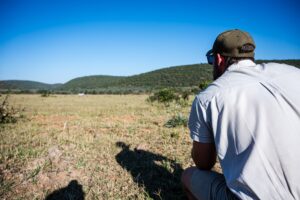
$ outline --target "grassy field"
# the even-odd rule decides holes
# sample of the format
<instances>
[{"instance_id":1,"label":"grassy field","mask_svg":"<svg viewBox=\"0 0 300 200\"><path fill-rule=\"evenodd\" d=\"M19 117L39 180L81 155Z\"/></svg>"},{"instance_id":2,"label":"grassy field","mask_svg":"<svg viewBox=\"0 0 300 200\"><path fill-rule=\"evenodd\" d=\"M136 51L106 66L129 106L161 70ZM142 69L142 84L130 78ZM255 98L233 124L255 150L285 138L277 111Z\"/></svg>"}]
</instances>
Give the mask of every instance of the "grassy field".
<instances>
[{"instance_id":1,"label":"grassy field","mask_svg":"<svg viewBox=\"0 0 300 200\"><path fill-rule=\"evenodd\" d=\"M193 97L191 97L187 106L180 106L174 103L167 107L157 104L151 104L146 102L147 95L97 95L93 96L59 95L44 98L38 95L11 95L9 103L15 107L25 108L24 117L13 124L5 124L0 126L0 149L1 153L0 162L0 199L60 199L64 198L71 199L185 199L180 182L180 176L183 169L193 164L190 155L191 143L187 127L167 128L163 126L171 117L180 113L184 116L188 116Z\"/></svg>"}]
</instances>

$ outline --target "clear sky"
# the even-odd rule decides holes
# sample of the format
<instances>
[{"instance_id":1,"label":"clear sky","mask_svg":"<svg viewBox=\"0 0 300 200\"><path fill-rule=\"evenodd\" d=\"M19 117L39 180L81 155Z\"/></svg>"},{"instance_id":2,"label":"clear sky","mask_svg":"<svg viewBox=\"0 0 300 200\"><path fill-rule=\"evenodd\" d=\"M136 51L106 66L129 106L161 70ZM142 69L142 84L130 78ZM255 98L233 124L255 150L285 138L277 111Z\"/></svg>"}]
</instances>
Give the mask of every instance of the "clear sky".
<instances>
[{"instance_id":1,"label":"clear sky","mask_svg":"<svg viewBox=\"0 0 300 200\"><path fill-rule=\"evenodd\" d=\"M171 66L200 63L206 63L205 54L211 47L217 35L225 30L237 28L247 31L252 35L256 43L256 59L300 59L300 5L299 0L254 0L250 1L238 0L217 1L213 0L101 0L94 1L57 0L0 0L0 80L30 80L48 83L63 83L77 77L89 75L117 75L124 76L137 74Z\"/></svg>"}]
</instances>

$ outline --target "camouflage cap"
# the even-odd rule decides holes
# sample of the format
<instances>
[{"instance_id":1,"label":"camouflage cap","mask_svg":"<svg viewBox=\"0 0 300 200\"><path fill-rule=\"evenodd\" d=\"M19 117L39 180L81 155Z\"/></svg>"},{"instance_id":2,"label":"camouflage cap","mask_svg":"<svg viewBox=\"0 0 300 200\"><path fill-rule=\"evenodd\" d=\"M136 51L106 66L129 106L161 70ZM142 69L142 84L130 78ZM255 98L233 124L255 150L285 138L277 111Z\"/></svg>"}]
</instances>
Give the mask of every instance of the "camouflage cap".
<instances>
[{"instance_id":1,"label":"camouflage cap","mask_svg":"<svg viewBox=\"0 0 300 200\"><path fill-rule=\"evenodd\" d=\"M226 31L220 34L219 34L214 43L211 52L220 54L223 56L234 57L238 58L239 57L253 57L254 59L254 53L255 45L254 41L250 35L246 32L236 29L232 30Z\"/></svg>"}]
</instances>

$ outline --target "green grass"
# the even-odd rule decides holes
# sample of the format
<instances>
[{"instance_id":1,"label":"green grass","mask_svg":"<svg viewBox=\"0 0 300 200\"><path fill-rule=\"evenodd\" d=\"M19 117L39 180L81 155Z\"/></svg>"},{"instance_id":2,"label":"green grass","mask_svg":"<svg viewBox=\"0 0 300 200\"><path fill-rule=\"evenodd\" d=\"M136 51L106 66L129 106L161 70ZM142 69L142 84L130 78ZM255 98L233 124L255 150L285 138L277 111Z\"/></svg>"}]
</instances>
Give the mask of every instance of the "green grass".
<instances>
[{"instance_id":1,"label":"green grass","mask_svg":"<svg viewBox=\"0 0 300 200\"><path fill-rule=\"evenodd\" d=\"M84 195L85 199L180 199L184 197L180 182L180 175L183 169L193 164L190 155L191 143L187 127L182 126L167 128L163 125L178 112L187 117L190 109L191 99L186 107L172 104L168 107L158 104L146 103L147 95L95 95L89 96L65 95L58 95L44 98L39 95L12 95L10 99L10 105L23 107L25 118L20 119L17 123L1 125L0 130L0 199L45 199L49 194L57 198L61 195Z\"/></svg>"}]
</instances>

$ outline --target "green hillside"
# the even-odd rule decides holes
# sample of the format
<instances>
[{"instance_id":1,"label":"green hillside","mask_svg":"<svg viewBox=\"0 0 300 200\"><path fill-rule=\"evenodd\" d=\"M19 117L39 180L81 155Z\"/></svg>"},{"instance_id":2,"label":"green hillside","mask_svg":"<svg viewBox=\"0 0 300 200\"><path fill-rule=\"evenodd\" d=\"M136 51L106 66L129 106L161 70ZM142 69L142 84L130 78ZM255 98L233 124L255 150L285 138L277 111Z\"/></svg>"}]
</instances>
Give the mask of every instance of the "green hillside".
<instances>
[{"instance_id":1,"label":"green hillside","mask_svg":"<svg viewBox=\"0 0 300 200\"><path fill-rule=\"evenodd\" d=\"M170 67L136 75L126 77L104 76L90 76L77 78L70 81L63 85L61 88L63 91L64 89L71 90L88 89L100 91L107 91L107 89L117 90L122 89L128 90L134 88L148 88L175 87L185 87L198 86L202 82L208 80L212 80L212 66L205 64L193 64L191 65L187 65ZM256 63L265 63L272 62L283 63L296 66L300 68L300 60L257 60Z\"/></svg>"},{"instance_id":2,"label":"green hillside","mask_svg":"<svg viewBox=\"0 0 300 200\"><path fill-rule=\"evenodd\" d=\"M66 83L57 89L57 91L70 91L74 93L78 92L95 93L129 93L142 92L147 90L151 90L156 88L169 87L185 87L198 86L202 82L206 80L211 80L212 76L212 69L210 65L204 64L194 64L192 65L187 65L170 67L136 75L126 77L106 76L89 76L77 78L70 81Z\"/></svg>"},{"instance_id":3,"label":"green hillside","mask_svg":"<svg viewBox=\"0 0 300 200\"><path fill-rule=\"evenodd\" d=\"M0 89L13 90L47 90L54 89L62 85L63 84L48 84L34 81L18 80L8 80L6 81L0 81Z\"/></svg>"},{"instance_id":4,"label":"green hillside","mask_svg":"<svg viewBox=\"0 0 300 200\"><path fill-rule=\"evenodd\" d=\"M98 75L96 76L88 76L76 78L71 80L64 84L60 87L58 89L62 90L81 89L88 89L105 88L117 85L119 81L123 80L126 77L116 76L106 76Z\"/></svg>"},{"instance_id":5,"label":"green hillside","mask_svg":"<svg viewBox=\"0 0 300 200\"><path fill-rule=\"evenodd\" d=\"M101 75L80 77L71 80L64 84L48 84L31 81L0 81L0 90L20 90L24 91L31 90L53 90L57 92L70 92L74 93L79 92L104 93L116 93L123 92L130 93L136 91L142 91L165 87L191 87L199 86L200 83L204 81L208 81L212 80L212 66L205 64L191 64L193 65L174 66L136 75L124 77L120 76L105 76ZM289 64L300 68L300 60L257 60L256 63L264 63L273 62Z\"/></svg>"},{"instance_id":6,"label":"green hillside","mask_svg":"<svg viewBox=\"0 0 300 200\"><path fill-rule=\"evenodd\" d=\"M124 87L132 87L130 86L139 87L148 87L152 88L161 87L181 87L198 86L200 82L207 80L211 80L212 78L211 71L212 73L212 66L205 64L195 64L193 65L188 65L171 67L153 71L151 72L141 74L128 77L124 79L119 82L119 86Z\"/></svg>"}]
</instances>

